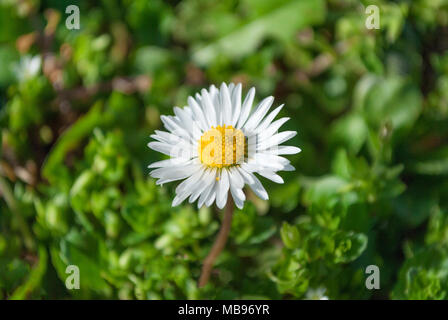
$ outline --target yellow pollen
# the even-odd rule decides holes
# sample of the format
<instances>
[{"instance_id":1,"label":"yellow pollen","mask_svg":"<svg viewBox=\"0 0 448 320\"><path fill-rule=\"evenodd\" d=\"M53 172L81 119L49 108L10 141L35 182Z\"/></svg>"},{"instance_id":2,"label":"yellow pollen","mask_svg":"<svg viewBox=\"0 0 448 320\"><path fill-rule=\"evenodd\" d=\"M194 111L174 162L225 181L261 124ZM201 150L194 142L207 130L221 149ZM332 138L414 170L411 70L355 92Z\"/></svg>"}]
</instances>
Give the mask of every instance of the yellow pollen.
<instances>
[{"instance_id":1,"label":"yellow pollen","mask_svg":"<svg viewBox=\"0 0 448 320\"><path fill-rule=\"evenodd\" d=\"M222 125L222 126L213 127L202 135L198 144L199 158L201 162L210 167L220 168L235 165L243 162L246 151L246 144L245 137L242 131L231 126Z\"/></svg>"}]
</instances>

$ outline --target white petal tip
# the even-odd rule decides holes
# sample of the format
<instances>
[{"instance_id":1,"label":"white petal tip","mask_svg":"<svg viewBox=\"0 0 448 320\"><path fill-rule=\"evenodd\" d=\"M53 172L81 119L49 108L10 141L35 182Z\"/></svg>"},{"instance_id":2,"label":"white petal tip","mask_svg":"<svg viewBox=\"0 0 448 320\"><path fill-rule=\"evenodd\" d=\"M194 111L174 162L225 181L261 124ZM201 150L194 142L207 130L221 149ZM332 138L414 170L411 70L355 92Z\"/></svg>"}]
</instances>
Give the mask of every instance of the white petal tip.
<instances>
[{"instance_id":1,"label":"white petal tip","mask_svg":"<svg viewBox=\"0 0 448 320\"><path fill-rule=\"evenodd\" d=\"M260 193L260 198L263 200L269 200L269 197L267 193L262 193L261 195Z\"/></svg>"},{"instance_id":2,"label":"white petal tip","mask_svg":"<svg viewBox=\"0 0 448 320\"><path fill-rule=\"evenodd\" d=\"M181 202L177 199L175 198L172 203L172 207L174 207L178 206Z\"/></svg>"}]
</instances>

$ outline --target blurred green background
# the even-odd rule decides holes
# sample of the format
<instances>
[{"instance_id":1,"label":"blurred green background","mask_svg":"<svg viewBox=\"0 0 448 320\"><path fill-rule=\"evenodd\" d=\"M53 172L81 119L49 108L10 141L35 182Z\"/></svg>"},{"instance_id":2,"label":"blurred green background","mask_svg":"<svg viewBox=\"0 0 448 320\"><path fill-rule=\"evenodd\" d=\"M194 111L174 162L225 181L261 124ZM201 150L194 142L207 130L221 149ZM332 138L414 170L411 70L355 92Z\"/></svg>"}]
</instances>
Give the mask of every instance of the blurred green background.
<instances>
[{"instance_id":1,"label":"blurred green background","mask_svg":"<svg viewBox=\"0 0 448 320\"><path fill-rule=\"evenodd\" d=\"M348 299L448 299L448 0L381 1L329 0L171 0L78 0L0 0L0 122L1 132L0 189L0 299L241 299L294 299L315 298ZM261 178L270 195L270 201L260 201L248 190L245 208L235 212L230 239L218 261L210 283L200 291L196 285L203 259L211 248L222 215L214 208L197 209L187 204L171 209L175 183L159 187L148 175L147 165L163 156L147 148L150 133L161 127L159 114L172 114L172 106L186 106L187 97L207 86L224 82L242 82L244 93L255 85L258 99L274 94L276 104L286 103L283 114L292 118L285 126L299 133L290 144L302 147L302 153L289 157L297 171L281 173L286 183L280 186ZM373 264L380 268L381 286L379 290L365 289L366 267ZM367 30L365 7L373 3L380 8L380 30ZM65 8L73 3L80 7L80 30L67 29ZM67 265L77 265L80 270L80 290L68 290L65 285Z\"/></svg>"}]
</instances>

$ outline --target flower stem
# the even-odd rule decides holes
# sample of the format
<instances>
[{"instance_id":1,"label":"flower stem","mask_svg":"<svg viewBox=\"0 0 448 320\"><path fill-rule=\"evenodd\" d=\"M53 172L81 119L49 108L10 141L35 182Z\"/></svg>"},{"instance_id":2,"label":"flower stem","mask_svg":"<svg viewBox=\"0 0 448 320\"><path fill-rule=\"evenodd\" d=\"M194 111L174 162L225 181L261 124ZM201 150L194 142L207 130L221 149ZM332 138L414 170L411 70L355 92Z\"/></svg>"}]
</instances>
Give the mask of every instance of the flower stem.
<instances>
[{"instance_id":1,"label":"flower stem","mask_svg":"<svg viewBox=\"0 0 448 320\"><path fill-rule=\"evenodd\" d=\"M231 227L234 208L230 195L229 195L225 210L224 217L219 232L211 250L207 257L205 259L203 263L201 274L199 279L198 286L200 288L204 286L208 283L212 270L214 262L224 248L227 241L228 237Z\"/></svg>"}]
</instances>

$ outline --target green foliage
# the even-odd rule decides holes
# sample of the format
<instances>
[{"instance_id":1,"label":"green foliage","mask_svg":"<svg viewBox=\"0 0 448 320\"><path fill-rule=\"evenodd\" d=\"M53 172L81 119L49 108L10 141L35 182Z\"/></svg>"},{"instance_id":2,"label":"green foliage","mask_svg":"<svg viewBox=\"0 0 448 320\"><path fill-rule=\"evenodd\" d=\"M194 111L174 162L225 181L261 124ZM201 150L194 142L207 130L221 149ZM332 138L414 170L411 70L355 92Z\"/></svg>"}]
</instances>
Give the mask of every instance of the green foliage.
<instances>
[{"instance_id":1,"label":"green foliage","mask_svg":"<svg viewBox=\"0 0 448 320\"><path fill-rule=\"evenodd\" d=\"M71 1L0 1L0 21L9 27L0 32L0 299L61 298L160 299L296 299L315 298L346 299L448 299L448 43L448 1L263 0L221 1L189 0L177 1L145 0L77 1L81 14L81 29L69 31L65 26L65 8ZM217 260L209 285L199 290L196 285L203 259L207 256L220 225L221 213L214 208L198 208L188 203L171 208L175 184L159 186L148 175L146 165L163 157L147 148L150 133L161 127L160 114L172 114L172 106L185 106L188 97L204 87L222 82L242 82L244 91L255 85L258 99L273 94L277 104L286 103L281 115L292 118L285 126L300 133L289 143L304 150L299 155L289 157L297 171L280 173L286 183L278 185L262 179L270 198L263 202L248 190L245 208L234 213L229 242ZM365 5L376 4L380 9L380 30L365 29ZM381 290L367 290L365 268L376 264L380 270ZM80 290L70 290L65 287L67 265L77 265L80 270Z\"/></svg>"}]
</instances>

